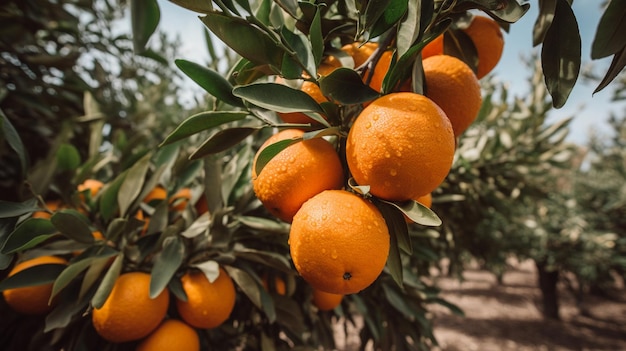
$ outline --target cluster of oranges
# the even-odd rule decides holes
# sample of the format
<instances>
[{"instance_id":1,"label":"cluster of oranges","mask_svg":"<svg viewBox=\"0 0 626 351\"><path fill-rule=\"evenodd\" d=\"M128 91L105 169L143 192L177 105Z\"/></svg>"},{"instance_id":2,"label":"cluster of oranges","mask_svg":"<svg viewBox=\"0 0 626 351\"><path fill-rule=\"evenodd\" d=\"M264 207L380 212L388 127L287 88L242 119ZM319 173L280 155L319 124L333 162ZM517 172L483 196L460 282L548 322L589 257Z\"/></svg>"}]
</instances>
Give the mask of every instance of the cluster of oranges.
<instances>
[{"instance_id":1,"label":"cluster of oranges","mask_svg":"<svg viewBox=\"0 0 626 351\"><path fill-rule=\"evenodd\" d=\"M464 31L474 42L479 59L476 73L461 59L444 54L443 34L423 49L424 95L411 92L411 82L403 82L394 91L367 103L357 116L350 116L341 126L348 134L327 138L304 138L304 131L296 129L282 130L268 139L260 148L253 163L252 182L257 197L270 213L282 220L291 223L289 238L290 254L297 272L317 291L339 295L356 293L369 286L383 271L389 253L390 237L387 224L371 197L392 202L418 201L429 208L432 200L431 194L444 180L452 166L457 139L476 118L482 105L482 99L479 79L494 68L502 53L503 41L500 26L490 18L477 16ZM354 43L342 47L362 73L363 80L374 90L381 91L383 80L392 63L393 51L387 50L382 53L373 69L368 61L377 49L377 43ZM294 141L268 161L257 175L257 160L264 149L284 139ZM329 101L315 81L306 80L300 88L320 104ZM309 123L315 127L315 121L303 113L278 113L279 117L286 123ZM318 75L325 76L341 65L336 57L328 57L319 68ZM368 186L368 197L347 189L350 177L358 186Z\"/></svg>"}]
</instances>

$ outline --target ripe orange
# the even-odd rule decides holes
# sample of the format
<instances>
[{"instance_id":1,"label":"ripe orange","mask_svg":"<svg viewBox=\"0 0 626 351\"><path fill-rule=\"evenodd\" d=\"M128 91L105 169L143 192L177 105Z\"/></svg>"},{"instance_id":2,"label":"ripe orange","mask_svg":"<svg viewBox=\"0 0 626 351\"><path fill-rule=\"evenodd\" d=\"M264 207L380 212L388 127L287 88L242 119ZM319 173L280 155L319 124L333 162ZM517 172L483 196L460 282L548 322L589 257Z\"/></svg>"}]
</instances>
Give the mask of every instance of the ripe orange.
<instances>
[{"instance_id":1,"label":"ripe orange","mask_svg":"<svg viewBox=\"0 0 626 351\"><path fill-rule=\"evenodd\" d=\"M318 103L327 102L328 100L323 94L319 86L315 82L309 81L304 81L299 89L306 93L314 99ZM285 123L297 123L301 124L310 123L313 125L320 124L301 112L294 112L292 113L277 113ZM322 77L327 75L337 68L341 66L340 61L329 56L320 66L317 71L318 75ZM282 84L285 81L280 77L276 77L276 83Z\"/></svg>"},{"instance_id":2,"label":"ripe orange","mask_svg":"<svg viewBox=\"0 0 626 351\"><path fill-rule=\"evenodd\" d=\"M280 295L285 295L286 293L286 284L284 280L279 276L275 275L277 276L274 276L274 284L272 288L271 292L274 292ZM267 274L263 276L262 281L263 287L268 291L270 291L270 288L268 279L268 275Z\"/></svg>"},{"instance_id":3,"label":"ripe orange","mask_svg":"<svg viewBox=\"0 0 626 351\"><path fill-rule=\"evenodd\" d=\"M327 311L332 310L338 306L339 306L342 300L344 295L340 294L334 294L325 292L317 289L313 289L313 303L319 310L323 311Z\"/></svg>"},{"instance_id":4,"label":"ripe orange","mask_svg":"<svg viewBox=\"0 0 626 351\"><path fill-rule=\"evenodd\" d=\"M350 55L353 59L355 64L355 68L357 68L365 63L371 56L377 48L379 44L370 42L364 44L357 42L342 46L342 50ZM391 49L383 52L376 65L368 86L379 92L381 91L384 79L391 65L391 60L393 56ZM399 91L410 91L411 89L410 82L408 82L399 88ZM367 71L363 75L363 80L367 81L369 75Z\"/></svg>"},{"instance_id":5,"label":"ripe orange","mask_svg":"<svg viewBox=\"0 0 626 351\"><path fill-rule=\"evenodd\" d=\"M104 185L101 181L94 179L87 179L77 187L77 190L81 193L89 188L90 196L92 199L97 195ZM82 201L84 201L85 200L83 194L79 194Z\"/></svg>"},{"instance_id":6,"label":"ripe orange","mask_svg":"<svg viewBox=\"0 0 626 351\"><path fill-rule=\"evenodd\" d=\"M187 296L187 301L176 299L177 310L184 321L192 326L205 329L217 327L227 320L231 313L235 305L236 293L233 281L224 269L220 268L218 277L212 284L208 279L204 273L200 271L190 271L184 274L181 279L183 289Z\"/></svg>"},{"instance_id":7,"label":"ripe orange","mask_svg":"<svg viewBox=\"0 0 626 351\"><path fill-rule=\"evenodd\" d=\"M54 299L53 304L49 305L49 302L52 291L53 283L19 288L3 290L4 299L11 308L20 313L24 314L35 315L48 313L54 307ZM9 277L28 268L44 264L67 264L66 260L62 258L54 256L42 256L21 262L15 265L8 275Z\"/></svg>"},{"instance_id":8,"label":"ripe orange","mask_svg":"<svg viewBox=\"0 0 626 351\"><path fill-rule=\"evenodd\" d=\"M480 16L475 16L468 28L463 31L472 39L476 48L478 56L478 67L476 75L479 80L493 70L501 58L504 46L504 38L500 27L496 21L488 17Z\"/></svg>"},{"instance_id":9,"label":"ripe orange","mask_svg":"<svg viewBox=\"0 0 626 351\"><path fill-rule=\"evenodd\" d=\"M445 113L452 125L455 137L461 135L470 125L476 118L482 103L481 88L478 80L469 66L459 59L448 55L436 55L423 60L423 66L425 78L426 96L435 102Z\"/></svg>"},{"instance_id":10,"label":"ripe orange","mask_svg":"<svg viewBox=\"0 0 626 351\"><path fill-rule=\"evenodd\" d=\"M252 174L252 183L255 194L271 214L286 222L291 222L293 217L304 202L321 191L329 189L338 189L342 187L344 180L343 168L337 152L331 143L322 138L315 138L303 141L290 145L279 153L266 164L258 176L255 170L258 156L264 148L279 141L303 136L304 131L295 129L286 129L269 138L261 147L254 158Z\"/></svg>"},{"instance_id":11,"label":"ripe orange","mask_svg":"<svg viewBox=\"0 0 626 351\"><path fill-rule=\"evenodd\" d=\"M150 274L142 272L129 272L119 276L114 285L110 294L101 308L94 308L92 315L93 326L99 335L110 342L117 343L132 341L146 337L160 325L166 314L169 302L169 292L166 288L154 299L150 299Z\"/></svg>"},{"instance_id":12,"label":"ripe orange","mask_svg":"<svg viewBox=\"0 0 626 351\"><path fill-rule=\"evenodd\" d=\"M170 199L170 206L173 211L183 211L191 199L192 196L191 189L187 188L183 188L176 192Z\"/></svg>"},{"instance_id":13,"label":"ripe orange","mask_svg":"<svg viewBox=\"0 0 626 351\"><path fill-rule=\"evenodd\" d=\"M421 196L414 200L425 206L429 208L431 208L432 204L432 195L433 194L429 193L428 194Z\"/></svg>"},{"instance_id":14,"label":"ripe orange","mask_svg":"<svg viewBox=\"0 0 626 351\"><path fill-rule=\"evenodd\" d=\"M359 292L375 281L385 267L390 245L390 237L384 218L373 204L359 196L344 190L327 190L313 197L303 204L293 220L289 238L290 253L295 267L299 273L313 288L336 294L350 294Z\"/></svg>"},{"instance_id":15,"label":"ripe orange","mask_svg":"<svg viewBox=\"0 0 626 351\"><path fill-rule=\"evenodd\" d=\"M383 199L393 201L404 201L417 198L434 190L445 179L452 165L455 147L455 140L451 124L445 114L433 101L422 95L408 92L400 92L386 95L373 101L369 106L364 109L356 119L348 134L346 149L347 163L354 179L360 185L369 185L371 194Z\"/></svg>"},{"instance_id":16,"label":"ripe orange","mask_svg":"<svg viewBox=\"0 0 626 351\"><path fill-rule=\"evenodd\" d=\"M200 351L200 342L197 332L187 324L179 320L173 319L167 319L153 332L138 344L136 351Z\"/></svg>"},{"instance_id":17,"label":"ripe orange","mask_svg":"<svg viewBox=\"0 0 626 351\"><path fill-rule=\"evenodd\" d=\"M144 197L143 202L149 204L153 201L159 201L163 200L167 198L167 192L161 185L157 186L153 189Z\"/></svg>"},{"instance_id":18,"label":"ripe orange","mask_svg":"<svg viewBox=\"0 0 626 351\"><path fill-rule=\"evenodd\" d=\"M45 202L45 206L51 211L54 212L59 209L63 207L61 201L59 200L51 200ZM32 218L41 218L48 219L51 217L51 213L50 213L46 211L37 211L32 214Z\"/></svg>"},{"instance_id":19,"label":"ripe orange","mask_svg":"<svg viewBox=\"0 0 626 351\"><path fill-rule=\"evenodd\" d=\"M478 65L476 73L477 78L480 79L485 76L493 70L500 60L503 52L504 44L504 38L500 27L496 21L488 17L482 16L475 16L469 26L462 31L469 36L476 49L478 57ZM425 59L432 56L444 54L444 35L442 34L424 47L422 51L422 58Z\"/></svg>"}]
</instances>

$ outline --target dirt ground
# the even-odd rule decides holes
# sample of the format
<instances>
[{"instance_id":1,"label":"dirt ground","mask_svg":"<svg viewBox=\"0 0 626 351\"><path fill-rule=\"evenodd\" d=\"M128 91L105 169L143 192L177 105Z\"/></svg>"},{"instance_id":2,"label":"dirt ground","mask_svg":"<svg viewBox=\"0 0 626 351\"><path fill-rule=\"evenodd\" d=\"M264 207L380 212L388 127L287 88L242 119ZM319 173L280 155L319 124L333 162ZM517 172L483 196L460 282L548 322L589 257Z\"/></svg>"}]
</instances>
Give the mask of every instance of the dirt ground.
<instances>
[{"instance_id":1,"label":"dirt ground","mask_svg":"<svg viewBox=\"0 0 626 351\"><path fill-rule=\"evenodd\" d=\"M449 351L528 351L532 350L559 351L571 350L588 351L617 351L626 350L626 297L623 289L618 301L592 296L586 296L584 305L588 312L584 316L580 314L571 295L561 286L561 321L543 320L540 311L540 293L536 283L536 271L532 262L524 262L516 265L504 275L503 284L498 286L494 275L477 269L465 271L462 283L458 279L440 278L438 284L442 290L442 297L462 308L465 312L465 317L453 315L447 310L442 308L435 308L435 334L440 346L434 350Z\"/></svg>"}]
</instances>

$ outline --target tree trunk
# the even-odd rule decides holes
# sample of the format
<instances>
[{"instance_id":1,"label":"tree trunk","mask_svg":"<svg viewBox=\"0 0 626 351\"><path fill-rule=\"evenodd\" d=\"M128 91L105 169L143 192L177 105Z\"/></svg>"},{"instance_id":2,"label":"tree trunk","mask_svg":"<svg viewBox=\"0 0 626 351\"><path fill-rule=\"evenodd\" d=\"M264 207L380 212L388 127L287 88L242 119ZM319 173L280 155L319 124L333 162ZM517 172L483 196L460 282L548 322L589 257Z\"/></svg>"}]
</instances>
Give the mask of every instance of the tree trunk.
<instances>
[{"instance_id":1,"label":"tree trunk","mask_svg":"<svg viewBox=\"0 0 626 351\"><path fill-rule=\"evenodd\" d=\"M553 271L547 270L546 263L544 262L535 261L538 273L538 282L542 295L542 305L543 309L542 311L544 318L559 320L560 319L559 312L559 300L557 288L557 283L559 278L559 274L558 270Z\"/></svg>"}]
</instances>

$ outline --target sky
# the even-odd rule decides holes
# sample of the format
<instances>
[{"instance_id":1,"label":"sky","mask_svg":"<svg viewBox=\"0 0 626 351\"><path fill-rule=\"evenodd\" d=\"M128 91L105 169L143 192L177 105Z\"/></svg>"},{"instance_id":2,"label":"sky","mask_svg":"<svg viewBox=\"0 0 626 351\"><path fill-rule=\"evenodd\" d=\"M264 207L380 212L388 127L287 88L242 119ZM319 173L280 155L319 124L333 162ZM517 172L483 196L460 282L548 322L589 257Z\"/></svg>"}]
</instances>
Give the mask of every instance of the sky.
<instances>
[{"instance_id":1,"label":"sky","mask_svg":"<svg viewBox=\"0 0 626 351\"><path fill-rule=\"evenodd\" d=\"M598 83L586 83L579 79L565 106L550 113L549 122L554 122L564 118L574 116L567 140L580 144L586 144L591 130L601 133L610 133L611 131L606 122L611 113L624 114L624 104L611 102L611 85L596 94L592 94ZM510 95L522 97L529 92L528 82L529 74L522 61L522 57L527 57L534 51L539 52L539 48L532 48L532 29L538 13L538 0L530 0L530 10L517 22L511 25L510 32L505 34L505 46L502 58L493 73L499 81L508 84ZM209 59L204 40L204 27L197 14L176 5L166 0L158 0L161 11L160 29L165 31L174 38L179 37L182 45L178 58L203 63ZM592 64L595 70L603 76L612 58L592 61L590 57L590 49L602 11L598 0L576 0L573 4L573 9L578 21L582 43L582 68ZM190 90L200 89L189 79Z\"/></svg>"}]
</instances>

